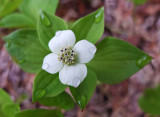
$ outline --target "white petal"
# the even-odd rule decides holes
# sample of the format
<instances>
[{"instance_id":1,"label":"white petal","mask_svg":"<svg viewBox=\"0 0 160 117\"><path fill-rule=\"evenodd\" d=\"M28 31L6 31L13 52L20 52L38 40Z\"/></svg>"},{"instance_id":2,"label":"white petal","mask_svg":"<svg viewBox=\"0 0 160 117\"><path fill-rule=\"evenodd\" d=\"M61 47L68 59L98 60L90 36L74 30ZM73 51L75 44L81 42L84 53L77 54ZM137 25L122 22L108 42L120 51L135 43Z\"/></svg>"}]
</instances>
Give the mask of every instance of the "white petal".
<instances>
[{"instance_id":1,"label":"white petal","mask_svg":"<svg viewBox=\"0 0 160 117\"><path fill-rule=\"evenodd\" d=\"M64 30L62 31L57 31L54 37L50 40L48 45L51 51L56 54L59 54L61 49L67 47L73 47L75 43L76 39L75 35L74 35L73 31L69 30Z\"/></svg>"},{"instance_id":2,"label":"white petal","mask_svg":"<svg viewBox=\"0 0 160 117\"><path fill-rule=\"evenodd\" d=\"M79 63L88 63L94 56L96 52L96 50L97 50L95 45L86 40L82 40L78 42L77 42L74 47L73 49L76 53L76 58L77 56L76 60L77 59Z\"/></svg>"},{"instance_id":3,"label":"white petal","mask_svg":"<svg viewBox=\"0 0 160 117\"><path fill-rule=\"evenodd\" d=\"M64 84L66 84L74 87L78 87L81 82L83 81L87 74L87 68L85 64L73 64L75 65L67 66L69 65L64 65L64 66L60 72L59 71L59 75L60 81Z\"/></svg>"},{"instance_id":4,"label":"white petal","mask_svg":"<svg viewBox=\"0 0 160 117\"><path fill-rule=\"evenodd\" d=\"M47 57L46 55L43 61L42 69L52 74L59 72L62 68L63 67L63 63L58 60L58 55L57 55L53 53L50 53L52 54L48 54Z\"/></svg>"}]
</instances>

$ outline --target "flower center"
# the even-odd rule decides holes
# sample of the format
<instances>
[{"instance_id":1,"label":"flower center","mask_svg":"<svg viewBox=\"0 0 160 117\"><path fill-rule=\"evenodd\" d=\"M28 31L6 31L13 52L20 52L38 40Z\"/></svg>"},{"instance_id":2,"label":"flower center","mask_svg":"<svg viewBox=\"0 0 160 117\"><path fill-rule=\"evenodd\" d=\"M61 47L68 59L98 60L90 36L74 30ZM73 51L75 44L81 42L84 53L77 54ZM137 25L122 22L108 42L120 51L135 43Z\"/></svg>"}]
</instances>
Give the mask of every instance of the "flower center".
<instances>
[{"instance_id":1,"label":"flower center","mask_svg":"<svg viewBox=\"0 0 160 117\"><path fill-rule=\"evenodd\" d=\"M59 60L60 61L64 63L65 64L70 65L74 63L75 61L75 57L76 53L73 51L71 47L67 47L69 48L65 48L61 49L61 53L60 53L58 58Z\"/></svg>"}]
</instances>

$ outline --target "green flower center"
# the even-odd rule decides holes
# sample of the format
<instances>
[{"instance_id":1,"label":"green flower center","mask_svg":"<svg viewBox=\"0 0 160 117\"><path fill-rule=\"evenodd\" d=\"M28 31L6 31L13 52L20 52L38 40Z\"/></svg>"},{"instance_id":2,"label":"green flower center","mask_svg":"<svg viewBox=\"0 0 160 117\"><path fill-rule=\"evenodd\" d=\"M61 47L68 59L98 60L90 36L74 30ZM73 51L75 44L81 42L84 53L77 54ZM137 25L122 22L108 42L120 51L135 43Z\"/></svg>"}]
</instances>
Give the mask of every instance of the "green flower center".
<instances>
[{"instance_id":1,"label":"green flower center","mask_svg":"<svg viewBox=\"0 0 160 117\"><path fill-rule=\"evenodd\" d=\"M59 60L60 61L64 63L65 64L70 65L74 63L75 61L75 57L76 53L74 51L71 47L67 47L69 48L65 48L61 49L61 53L60 53L58 58Z\"/></svg>"}]
</instances>

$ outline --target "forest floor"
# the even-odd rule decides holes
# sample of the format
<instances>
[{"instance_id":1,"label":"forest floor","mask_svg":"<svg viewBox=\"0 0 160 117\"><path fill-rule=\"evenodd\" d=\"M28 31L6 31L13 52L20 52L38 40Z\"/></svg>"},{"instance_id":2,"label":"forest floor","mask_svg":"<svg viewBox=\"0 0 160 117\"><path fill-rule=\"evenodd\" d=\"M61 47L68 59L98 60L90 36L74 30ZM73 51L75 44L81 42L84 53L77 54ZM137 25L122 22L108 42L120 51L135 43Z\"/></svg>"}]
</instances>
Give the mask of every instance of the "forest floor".
<instances>
[{"instance_id":1,"label":"forest floor","mask_svg":"<svg viewBox=\"0 0 160 117\"><path fill-rule=\"evenodd\" d=\"M131 2L126 0L61 0L56 14L71 23L79 18L84 16L92 12L101 6L104 6L105 14L105 29L103 37L110 36L114 36L129 42L147 53L153 57L152 62L127 80L121 83L116 85L112 85L104 84L98 85L92 98L87 106L83 112L77 106L73 109L69 111L64 112L65 117L150 117L146 114L138 107L138 99L145 89L149 87L155 87L159 85L160 81L160 0L150 0L146 3L144 5L136 6ZM29 74L20 69L12 60L4 46L4 41L0 38L0 87L6 90L11 96L13 100L17 102L21 102L21 109L36 108L47 108L37 103L33 104L31 100L32 94L32 86L35 74ZM0 29L0 37L2 37L14 30Z\"/></svg>"}]
</instances>

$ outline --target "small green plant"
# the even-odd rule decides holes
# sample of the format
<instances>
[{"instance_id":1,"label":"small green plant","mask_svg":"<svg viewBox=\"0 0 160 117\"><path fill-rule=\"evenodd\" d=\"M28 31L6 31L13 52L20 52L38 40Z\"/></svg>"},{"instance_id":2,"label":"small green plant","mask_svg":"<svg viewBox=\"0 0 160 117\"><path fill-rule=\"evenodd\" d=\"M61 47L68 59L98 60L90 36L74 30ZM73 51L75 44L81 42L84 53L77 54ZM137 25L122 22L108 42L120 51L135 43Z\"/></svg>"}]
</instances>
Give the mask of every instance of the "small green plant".
<instances>
[{"instance_id":1,"label":"small green plant","mask_svg":"<svg viewBox=\"0 0 160 117\"><path fill-rule=\"evenodd\" d=\"M2 89L0 89L0 117L54 117L52 116L57 117L63 117L63 116L60 110L58 109L47 110L43 109L36 109L26 110L20 111L20 107L19 104L15 104L7 93Z\"/></svg>"},{"instance_id":2,"label":"small green plant","mask_svg":"<svg viewBox=\"0 0 160 117\"><path fill-rule=\"evenodd\" d=\"M4 37L5 42L5 46L15 62L24 70L30 73L35 73L37 74L34 81L33 88L33 95L32 100L34 103L37 102L50 107L54 106L58 107L59 111L58 112L62 109L68 110L74 108L74 100L82 110L85 108L93 94L96 87L97 81L99 81L102 83L112 84L116 84L121 82L125 80L135 73L140 70L151 61L152 57L148 55L132 45L120 39L113 37L105 37L100 43L99 40L103 34L104 30L104 8L102 7L96 11L88 15L77 20L73 25L68 28L67 23L62 19L53 14L55 12L50 12L50 8L52 8L49 3L47 7L43 7L43 2L44 1L37 1L28 0L24 1L26 6L20 7L25 15L30 19L32 19L35 28L20 29ZM39 110L29 110L36 114L40 112L53 112L48 110L43 111ZM65 90L68 86L72 95L72 96L68 94ZM34 1L40 3L37 5L42 5L41 7L34 7L35 4ZM27 111L23 111L20 116L25 117ZM36 12L28 12L29 7ZM32 1L29 5L28 2L30 1ZM55 0L51 0L51 3ZM16 24L15 27L19 25Z\"/></svg>"},{"instance_id":3,"label":"small green plant","mask_svg":"<svg viewBox=\"0 0 160 117\"><path fill-rule=\"evenodd\" d=\"M158 117L159 114L160 116L160 110L159 112L160 106L160 86L159 86L155 88L149 88L145 90L143 95L139 98L139 105L143 111L150 114L154 117Z\"/></svg>"},{"instance_id":4,"label":"small green plant","mask_svg":"<svg viewBox=\"0 0 160 117\"><path fill-rule=\"evenodd\" d=\"M12 13L3 18L0 22L0 27L7 28L36 28L36 24L38 15L40 10L45 10L46 12L54 14L56 10L59 0L9 0L10 2L9 1L10 6L9 5L7 6L6 11L4 8L4 13L2 12L1 11L0 16L7 12L8 11L14 6L12 5L15 4L17 9L18 5L19 6L19 8L17 12ZM6 0L0 0L3 1L8 1Z\"/></svg>"}]
</instances>

